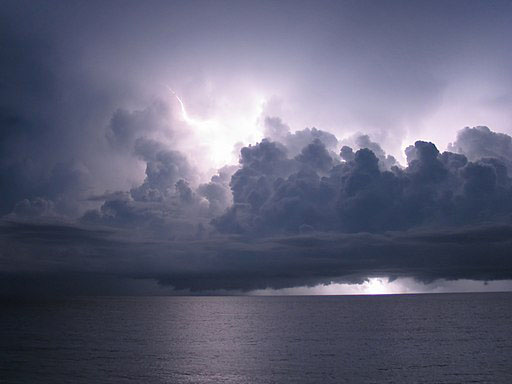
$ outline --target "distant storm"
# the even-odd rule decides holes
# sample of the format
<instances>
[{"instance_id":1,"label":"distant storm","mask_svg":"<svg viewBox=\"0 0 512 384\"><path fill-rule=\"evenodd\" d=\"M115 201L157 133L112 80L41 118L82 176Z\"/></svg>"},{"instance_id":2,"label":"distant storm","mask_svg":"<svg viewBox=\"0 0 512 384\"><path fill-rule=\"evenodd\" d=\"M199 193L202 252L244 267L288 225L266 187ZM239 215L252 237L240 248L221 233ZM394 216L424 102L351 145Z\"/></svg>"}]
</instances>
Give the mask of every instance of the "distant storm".
<instances>
[{"instance_id":1,"label":"distant storm","mask_svg":"<svg viewBox=\"0 0 512 384\"><path fill-rule=\"evenodd\" d=\"M0 13L0 295L73 294L187 294L216 292L260 294L373 293L512 289L512 127L512 2L307 1L112 1L108 2L4 1Z\"/></svg>"}]
</instances>

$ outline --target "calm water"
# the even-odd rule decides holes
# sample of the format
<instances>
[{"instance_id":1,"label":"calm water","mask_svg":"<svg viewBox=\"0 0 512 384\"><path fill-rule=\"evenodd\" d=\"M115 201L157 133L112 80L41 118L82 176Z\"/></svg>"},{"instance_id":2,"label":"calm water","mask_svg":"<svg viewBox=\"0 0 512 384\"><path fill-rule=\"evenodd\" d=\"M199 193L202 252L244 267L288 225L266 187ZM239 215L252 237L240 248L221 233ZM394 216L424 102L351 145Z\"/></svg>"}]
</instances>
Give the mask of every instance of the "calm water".
<instances>
[{"instance_id":1,"label":"calm water","mask_svg":"<svg viewBox=\"0 0 512 384\"><path fill-rule=\"evenodd\" d=\"M82 299L41 303L2 305L0 315L0 383L310 383L512 383L512 294L446 294L435 295L324 297L187 297Z\"/></svg>"}]
</instances>

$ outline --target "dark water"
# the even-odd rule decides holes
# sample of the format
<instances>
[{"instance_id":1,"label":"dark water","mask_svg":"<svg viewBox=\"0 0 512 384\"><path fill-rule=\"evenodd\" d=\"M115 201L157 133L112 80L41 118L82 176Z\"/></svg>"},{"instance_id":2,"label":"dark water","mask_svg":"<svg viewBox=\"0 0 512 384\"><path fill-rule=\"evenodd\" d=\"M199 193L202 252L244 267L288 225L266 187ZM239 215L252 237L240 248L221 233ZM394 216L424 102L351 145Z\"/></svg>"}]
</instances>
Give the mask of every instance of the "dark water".
<instances>
[{"instance_id":1,"label":"dark water","mask_svg":"<svg viewBox=\"0 0 512 384\"><path fill-rule=\"evenodd\" d=\"M209 297L121 298L81 299L40 303L2 304L0 318L0 382L7 383L344 383L512 383L512 294L445 294L439 295L329 297Z\"/></svg>"}]
</instances>

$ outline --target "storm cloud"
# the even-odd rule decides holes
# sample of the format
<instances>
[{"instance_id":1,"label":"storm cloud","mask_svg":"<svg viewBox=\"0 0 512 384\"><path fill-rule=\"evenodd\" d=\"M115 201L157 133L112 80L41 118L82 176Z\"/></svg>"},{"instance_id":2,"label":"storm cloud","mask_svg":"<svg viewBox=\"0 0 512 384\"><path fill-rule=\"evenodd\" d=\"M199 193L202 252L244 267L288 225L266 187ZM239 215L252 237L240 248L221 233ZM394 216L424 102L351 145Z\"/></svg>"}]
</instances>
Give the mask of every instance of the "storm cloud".
<instances>
[{"instance_id":1,"label":"storm cloud","mask_svg":"<svg viewBox=\"0 0 512 384\"><path fill-rule=\"evenodd\" d=\"M147 162L146 177L141 184L127 191L97 196L93 200L102 201L100 208L88 211L76 221L63 222L46 214L52 205L41 199L20 202L13 213L6 216L1 227L2 250L6 292L25 281L56 281L57 286L66 285L68 274L82 290L88 279L103 281L107 288L111 279L152 280L180 291L237 290L274 289L334 282L359 283L372 276L409 277L428 283L438 279L456 279L491 280L512 278L511 240L512 230L512 186L506 164L498 158L482 157L470 162L465 155L438 151L434 144L420 141L406 149L409 164L405 167L394 165L389 170L379 165L381 160L368 148L353 150L345 145L338 158L333 158L321 140L311 136L311 141L295 157L289 157L286 144L268 139L241 149L239 169L223 169L207 183L192 187L185 179L191 170L184 156L149 142L135 143L135 154ZM32 210L40 214L39 222L26 220Z\"/></svg>"},{"instance_id":2,"label":"storm cloud","mask_svg":"<svg viewBox=\"0 0 512 384\"><path fill-rule=\"evenodd\" d=\"M512 62L505 36L510 35L510 2L495 2L491 8L474 1L461 6L438 1L415 5L409 2L308 2L201 2L201 8L186 2L154 2L149 6L140 2L7 2L0 12L0 277L0 295L44 293L161 293L222 291L245 292L257 289L305 286L334 282L358 283L372 276L409 277L421 282L464 279L481 280L512 279L512 198L511 77L507 71Z\"/></svg>"},{"instance_id":3,"label":"storm cloud","mask_svg":"<svg viewBox=\"0 0 512 384\"><path fill-rule=\"evenodd\" d=\"M511 225L467 227L450 230L425 230L371 234L312 233L251 239L237 236L217 236L208 240L168 241L128 236L126 232L64 225L4 223L2 227L2 263L5 267L2 274L3 292L13 294L12 289L26 283L25 290L34 294L35 289L29 285L35 279L40 283L37 287L43 293L46 285L72 286L75 280L88 282L89 290L82 288L80 293L95 292L95 283L102 284L113 279L155 280L162 286L170 286L179 290L202 292L216 289L246 291L262 288L281 288L335 282L359 283L372 276L387 276L393 278L408 276L424 282L430 282L439 279L459 279L490 280L512 278L512 265L510 254L512 229ZM13 257L18 258L15 265L11 261Z\"/></svg>"},{"instance_id":4,"label":"storm cloud","mask_svg":"<svg viewBox=\"0 0 512 384\"><path fill-rule=\"evenodd\" d=\"M213 222L220 231L242 233L298 233L303 227L311 230L351 232L373 232L410 229L425 226L453 226L490 221L509 222L512 205L511 181L508 176L506 163L499 157L474 157L474 161L469 161L465 155L448 152L440 153L433 143L419 141L405 150L409 161L407 167L392 165L388 171L389 161L378 145L367 138L358 143L377 149L380 159L367 146L354 152L351 147L343 146L340 155L345 161L331 157L323 143L317 139L302 149L301 153L292 159L286 158L286 151L276 143L265 141L255 146L242 149L241 168L233 176L231 183L235 204L228 212ZM248 155L253 153L266 153L264 160Z\"/></svg>"}]
</instances>

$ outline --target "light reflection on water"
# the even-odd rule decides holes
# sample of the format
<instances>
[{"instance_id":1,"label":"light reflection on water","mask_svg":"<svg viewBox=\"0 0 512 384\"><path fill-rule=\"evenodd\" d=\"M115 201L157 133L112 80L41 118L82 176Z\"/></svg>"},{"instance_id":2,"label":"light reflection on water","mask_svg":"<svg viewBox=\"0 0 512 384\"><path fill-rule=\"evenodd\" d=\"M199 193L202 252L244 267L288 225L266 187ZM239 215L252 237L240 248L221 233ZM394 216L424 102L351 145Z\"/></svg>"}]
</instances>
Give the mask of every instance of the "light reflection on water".
<instances>
[{"instance_id":1,"label":"light reflection on water","mask_svg":"<svg viewBox=\"0 0 512 384\"><path fill-rule=\"evenodd\" d=\"M183 297L82 299L41 303L3 305L1 315L0 383L64 382L85 383L97 382L172 383L327 383L379 382L418 383L478 382L512 383L512 294L447 294L431 295L324 297Z\"/></svg>"}]
</instances>

